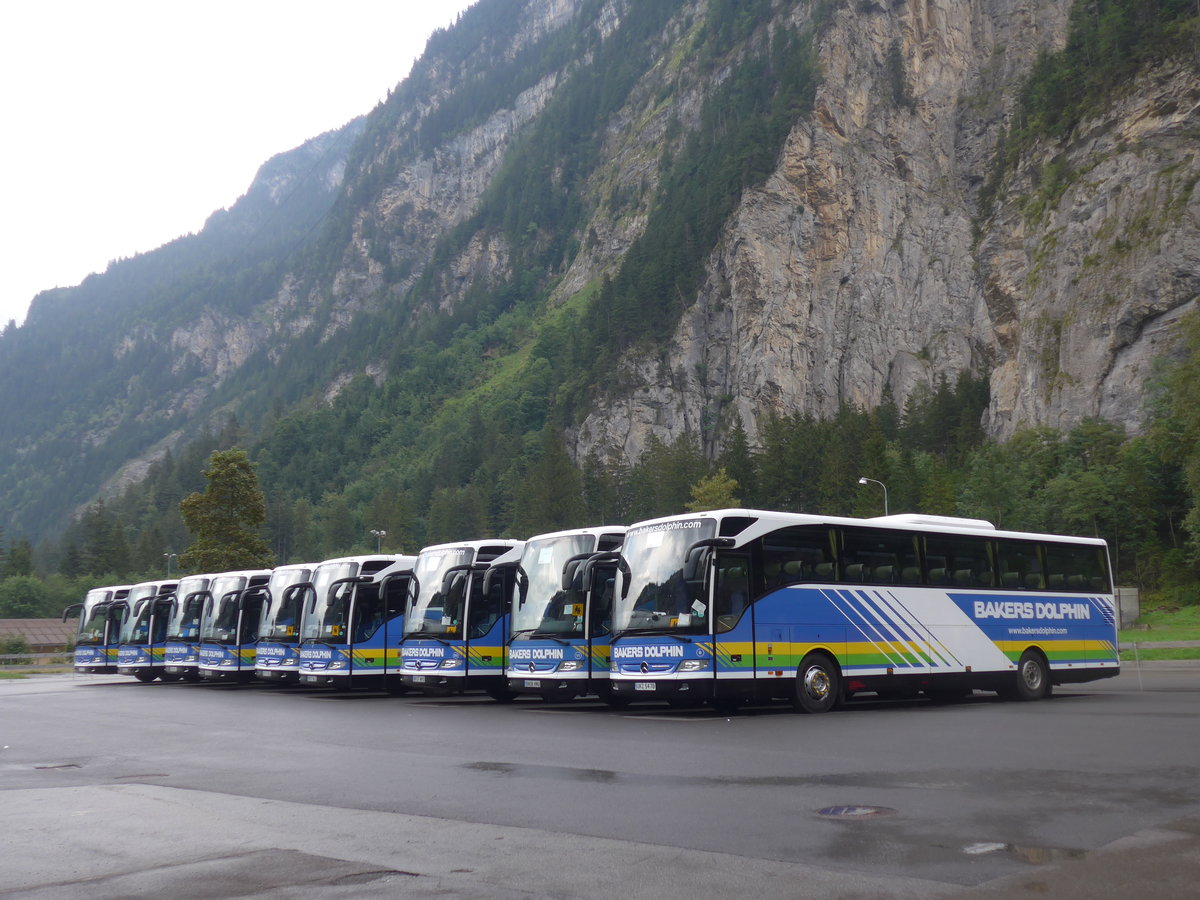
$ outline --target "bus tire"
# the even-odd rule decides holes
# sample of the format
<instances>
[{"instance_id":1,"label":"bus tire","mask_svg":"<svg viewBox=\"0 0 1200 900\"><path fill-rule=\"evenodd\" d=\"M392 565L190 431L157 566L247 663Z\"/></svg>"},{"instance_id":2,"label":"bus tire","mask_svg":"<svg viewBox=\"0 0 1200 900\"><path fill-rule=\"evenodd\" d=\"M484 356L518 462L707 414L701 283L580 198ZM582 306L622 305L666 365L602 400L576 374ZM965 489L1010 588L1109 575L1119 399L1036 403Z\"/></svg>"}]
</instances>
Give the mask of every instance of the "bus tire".
<instances>
[{"instance_id":1,"label":"bus tire","mask_svg":"<svg viewBox=\"0 0 1200 900\"><path fill-rule=\"evenodd\" d=\"M1030 648L1021 655L1017 668L1015 690L1015 698L1022 701L1040 700L1050 695L1052 689L1048 664L1045 658L1040 651Z\"/></svg>"},{"instance_id":2,"label":"bus tire","mask_svg":"<svg viewBox=\"0 0 1200 900\"><path fill-rule=\"evenodd\" d=\"M500 687L488 689L486 692L493 700L499 703L505 704L513 702L516 698L517 694L506 687L500 688Z\"/></svg>"},{"instance_id":3,"label":"bus tire","mask_svg":"<svg viewBox=\"0 0 1200 900\"><path fill-rule=\"evenodd\" d=\"M838 706L841 698L841 678L837 665L827 654L819 652L811 652L803 658L798 669L793 704L795 710L807 713L821 713L829 711Z\"/></svg>"},{"instance_id":4,"label":"bus tire","mask_svg":"<svg viewBox=\"0 0 1200 900\"><path fill-rule=\"evenodd\" d=\"M146 683L154 681L158 674L152 671L148 672L143 671L135 673L135 677L139 682Z\"/></svg>"}]
</instances>

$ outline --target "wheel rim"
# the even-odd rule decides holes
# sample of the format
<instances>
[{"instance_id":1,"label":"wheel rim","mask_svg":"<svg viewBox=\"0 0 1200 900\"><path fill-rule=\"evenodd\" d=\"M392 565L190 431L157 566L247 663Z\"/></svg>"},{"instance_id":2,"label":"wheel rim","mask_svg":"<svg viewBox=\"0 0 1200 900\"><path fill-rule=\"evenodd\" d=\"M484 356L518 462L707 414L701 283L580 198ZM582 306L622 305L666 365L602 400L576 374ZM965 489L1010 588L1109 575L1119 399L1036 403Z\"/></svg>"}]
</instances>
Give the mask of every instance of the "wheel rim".
<instances>
[{"instance_id":1,"label":"wheel rim","mask_svg":"<svg viewBox=\"0 0 1200 900\"><path fill-rule=\"evenodd\" d=\"M1021 668L1021 676L1026 687L1031 691L1035 692L1041 689L1043 680L1043 674L1042 669L1039 663L1036 659L1030 658L1025 661Z\"/></svg>"},{"instance_id":2,"label":"wheel rim","mask_svg":"<svg viewBox=\"0 0 1200 900\"><path fill-rule=\"evenodd\" d=\"M808 697L818 702L823 701L828 697L831 691L831 680L829 674L821 666L813 666L806 671L804 679L804 689Z\"/></svg>"}]
</instances>

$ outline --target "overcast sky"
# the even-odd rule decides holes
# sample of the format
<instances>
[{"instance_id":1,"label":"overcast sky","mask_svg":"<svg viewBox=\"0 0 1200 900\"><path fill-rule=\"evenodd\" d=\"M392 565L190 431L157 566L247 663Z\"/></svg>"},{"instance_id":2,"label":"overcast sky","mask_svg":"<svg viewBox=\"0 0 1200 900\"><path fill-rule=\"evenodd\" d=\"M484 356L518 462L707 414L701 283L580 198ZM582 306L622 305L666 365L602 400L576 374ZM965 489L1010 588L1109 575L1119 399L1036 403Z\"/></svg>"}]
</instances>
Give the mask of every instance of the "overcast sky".
<instances>
[{"instance_id":1,"label":"overcast sky","mask_svg":"<svg viewBox=\"0 0 1200 900\"><path fill-rule=\"evenodd\" d=\"M272 156L368 111L406 76L432 30L452 24L472 0L224 0L8 0L0 6L0 119L5 125L0 147L0 173L7 185L0 214L0 327L11 318L21 322L34 295L47 288L74 285L112 260L146 251L201 228L209 213L228 206L247 189L258 167Z\"/></svg>"}]
</instances>

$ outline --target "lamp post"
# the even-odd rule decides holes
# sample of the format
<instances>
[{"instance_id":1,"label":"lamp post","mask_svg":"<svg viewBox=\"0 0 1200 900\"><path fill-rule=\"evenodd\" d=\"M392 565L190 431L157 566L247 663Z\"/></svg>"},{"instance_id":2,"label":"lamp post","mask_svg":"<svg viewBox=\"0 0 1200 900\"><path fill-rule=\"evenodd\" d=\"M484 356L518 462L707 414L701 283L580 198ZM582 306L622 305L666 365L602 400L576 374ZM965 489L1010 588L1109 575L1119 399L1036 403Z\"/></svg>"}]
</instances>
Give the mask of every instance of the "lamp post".
<instances>
[{"instance_id":1,"label":"lamp post","mask_svg":"<svg viewBox=\"0 0 1200 900\"><path fill-rule=\"evenodd\" d=\"M171 573L171 561L177 558L178 554L170 552L165 552L163 555L166 561L166 576L169 580Z\"/></svg>"},{"instance_id":2,"label":"lamp post","mask_svg":"<svg viewBox=\"0 0 1200 900\"><path fill-rule=\"evenodd\" d=\"M377 540L377 553L381 552L381 539L388 533L384 530L371 529L369 533L375 536Z\"/></svg>"},{"instance_id":3,"label":"lamp post","mask_svg":"<svg viewBox=\"0 0 1200 900\"><path fill-rule=\"evenodd\" d=\"M877 484L883 489L884 501L884 514L885 516L889 515L888 500L888 491L886 485L882 482L877 480L864 477L860 477L858 481L858 485Z\"/></svg>"}]
</instances>

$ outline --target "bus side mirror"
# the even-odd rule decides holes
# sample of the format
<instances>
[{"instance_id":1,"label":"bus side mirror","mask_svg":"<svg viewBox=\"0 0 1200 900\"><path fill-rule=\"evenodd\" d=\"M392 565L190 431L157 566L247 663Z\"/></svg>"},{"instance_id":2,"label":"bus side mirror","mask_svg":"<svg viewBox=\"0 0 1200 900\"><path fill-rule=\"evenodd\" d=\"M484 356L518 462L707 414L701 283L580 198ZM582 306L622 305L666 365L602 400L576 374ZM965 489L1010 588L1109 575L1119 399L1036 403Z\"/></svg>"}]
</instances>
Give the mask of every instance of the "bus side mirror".
<instances>
[{"instance_id":1,"label":"bus side mirror","mask_svg":"<svg viewBox=\"0 0 1200 900\"><path fill-rule=\"evenodd\" d=\"M682 574L685 581L696 581L699 575L701 563L712 558L711 553L704 552L713 548L727 548L735 546L736 542L732 537L718 537L699 540L688 547L685 557L685 561Z\"/></svg>"},{"instance_id":2,"label":"bus side mirror","mask_svg":"<svg viewBox=\"0 0 1200 900\"><path fill-rule=\"evenodd\" d=\"M564 564L561 581L561 589L565 591L570 590L574 582L576 576L583 561L579 559L571 559Z\"/></svg>"},{"instance_id":3,"label":"bus side mirror","mask_svg":"<svg viewBox=\"0 0 1200 900\"><path fill-rule=\"evenodd\" d=\"M688 550L683 569L683 577L685 581L689 582L696 581L701 569L702 561L707 561L710 557L710 552L707 547L697 546L693 546Z\"/></svg>"}]
</instances>

